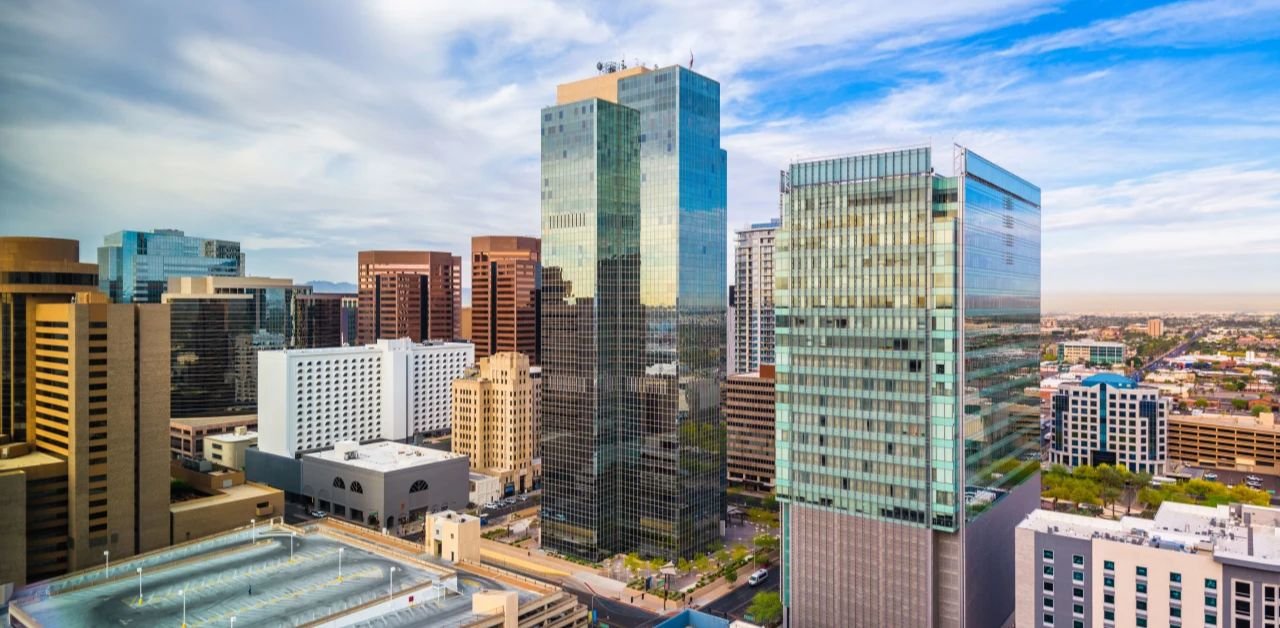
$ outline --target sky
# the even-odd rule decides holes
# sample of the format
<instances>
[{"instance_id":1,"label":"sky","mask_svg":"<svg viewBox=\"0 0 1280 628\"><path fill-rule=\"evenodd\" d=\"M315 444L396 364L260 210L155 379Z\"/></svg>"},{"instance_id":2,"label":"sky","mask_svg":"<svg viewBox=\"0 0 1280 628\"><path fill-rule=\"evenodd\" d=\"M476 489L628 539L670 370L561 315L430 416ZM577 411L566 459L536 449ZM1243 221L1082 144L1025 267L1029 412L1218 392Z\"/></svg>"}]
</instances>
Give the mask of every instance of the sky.
<instances>
[{"instance_id":1,"label":"sky","mask_svg":"<svg viewBox=\"0 0 1280 628\"><path fill-rule=\"evenodd\" d=\"M1142 294L1213 296L1215 309L1230 309L1231 295L1280 298L1280 0L1092 1L782 0L607 2L536 0L309 2L95 2L0 0L0 233L80 239L82 259L93 262L104 235L122 229L179 228L190 234L242 241L250 274L310 280L353 281L357 249L447 249L466 258L473 234L539 234L539 109L553 103L556 84L593 75L598 60L688 65L722 84L722 144L729 154L729 231L778 214L778 173L793 159L930 143L940 171L949 174L953 144L962 144L1037 184L1043 189L1042 286L1047 308L1070 310L1073 299L1111 294L1120 310L1140 308Z\"/></svg>"}]
</instances>

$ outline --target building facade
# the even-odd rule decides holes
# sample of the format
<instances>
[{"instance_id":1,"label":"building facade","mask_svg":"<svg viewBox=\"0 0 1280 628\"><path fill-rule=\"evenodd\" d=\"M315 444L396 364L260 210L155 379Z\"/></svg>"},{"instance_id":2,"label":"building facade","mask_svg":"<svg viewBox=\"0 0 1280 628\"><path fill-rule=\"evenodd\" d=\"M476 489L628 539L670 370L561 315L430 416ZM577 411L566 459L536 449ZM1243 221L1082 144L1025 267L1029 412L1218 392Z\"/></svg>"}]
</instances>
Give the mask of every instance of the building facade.
<instances>
[{"instance_id":1,"label":"building facade","mask_svg":"<svg viewBox=\"0 0 1280 628\"><path fill-rule=\"evenodd\" d=\"M233 470L243 471L245 467L246 451L257 449L257 433L249 430L244 427L239 427L233 432L211 435L202 442L203 459L221 467Z\"/></svg>"},{"instance_id":2,"label":"building facade","mask_svg":"<svg viewBox=\"0 0 1280 628\"><path fill-rule=\"evenodd\" d=\"M1091 363L1106 366L1124 362L1126 348L1123 343L1086 340L1084 341L1066 341L1058 343L1058 360L1060 364L1070 364Z\"/></svg>"},{"instance_id":3,"label":"building facade","mask_svg":"<svg viewBox=\"0 0 1280 628\"><path fill-rule=\"evenodd\" d=\"M236 432L241 429L257 430L257 414L242 414L229 416L173 418L169 421L170 445L172 458L188 458L197 459L202 457L204 452L204 438Z\"/></svg>"},{"instance_id":4,"label":"building facade","mask_svg":"<svg viewBox=\"0 0 1280 628\"><path fill-rule=\"evenodd\" d=\"M357 344L358 324L358 314L359 298L355 295L346 295L341 300L342 306L341 321L342 339L341 346L352 346Z\"/></svg>"},{"instance_id":5,"label":"building facade","mask_svg":"<svg viewBox=\"0 0 1280 628\"><path fill-rule=\"evenodd\" d=\"M1201 468L1237 471L1280 476L1280 428L1273 413L1265 412L1256 417L1233 415L1172 415L1168 421L1168 458Z\"/></svg>"},{"instance_id":6,"label":"building facade","mask_svg":"<svg viewBox=\"0 0 1280 628\"><path fill-rule=\"evenodd\" d=\"M358 255L358 291L357 344L369 344L381 339L409 338L415 342L427 340L453 340L461 336L461 258L446 252L416 251L360 251Z\"/></svg>"},{"instance_id":7,"label":"building facade","mask_svg":"<svg viewBox=\"0 0 1280 628\"><path fill-rule=\"evenodd\" d=\"M956 147L953 177L936 175L928 147L793 163L783 175L783 223L776 245L777 495L782 507L783 601L792 626L894 625L979 627L1003 624L1013 611L1013 528L1039 502L1038 461L1021 462L1038 451L1038 398L1025 392L1038 384L1040 280L1040 189L966 149ZM969 499L984 491L990 500Z\"/></svg>"},{"instance_id":8,"label":"building facade","mask_svg":"<svg viewBox=\"0 0 1280 628\"><path fill-rule=\"evenodd\" d=\"M1237 505L1212 507L1165 502L1152 520L1129 516L1116 521L1036 509L1016 530L1016 626L1079 626L1085 628L1227 626L1260 628L1275 625L1280 614L1280 544L1276 541L1280 509Z\"/></svg>"},{"instance_id":9,"label":"building facade","mask_svg":"<svg viewBox=\"0 0 1280 628\"><path fill-rule=\"evenodd\" d=\"M536 435L533 431L532 383L529 374L529 358L522 353L502 352L478 360L475 367L453 382L451 447L454 453L468 456L473 470L501 478L506 494L526 492L534 488L533 445Z\"/></svg>"},{"instance_id":10,"label":"building facade","mask_svg":"<svg viewBox=\"0 0 1280 628\"><path fill-rule=\"evenodd\" d=\"M299 453L331 447L339 441L404 440L418 434L442 434L450 428L452 383L474 364L474 346L468 343L415 343L402 339L381 340L371 346L268 351L259 355L259 447L264 452L292 458Z\"/></svg>"},{"instance_id":11,"label":"building facade","mask_svg":"<svg viewBox=\"0 0 1280 628\"><path fill-rule=\"evenodd\" d=\"M651 70L638 66L557 87L557 104L542 111L543 315L543 444L545 543L557 551L591 558L624 550L671 558L688 556L717 541L724 514L724 432L720 424L719 379L724 371L726 288L725 252L726 156L719 143L719 84L684 67Z\"/></svg>"},{"instance_id":12,"label":"building facade","mask_svg":"<svg viewBox=\"0 0 1280 628\"><path fill-rule=\"evenodd\" d=\"M1147 321L1147 334L1152 337L1161 337L1164 333L1164 324L1162 319L1158 318L1152 318Z\"/></svg>"},{"instance_id":13,"label":"building facade","mask_svg":"<svg viewBox=\"0 0 1280 628\"><path fill-rule=\"evenodd\" d=\"M98 250L99 289L117 303L160 303L165 292L169 291L169 279L176 277L201 277L208 276L229 277L244 276L245 258L238 242L187 236L181 230L158 229L151 232L121 231L105 236L103 245Z\"/></svg>"},{"instance_id":14,"label":"building facade","mask_svg":"<svg viewBox=\"0 0 1280 628\"><path fill-rule=\"evenodd\" d=\"M1168 424L1169 400L1160 396L1159 389L1137 385L1133 380L1119 375L1105 373L1086 378L1079 383L1063 383L1051 399L1051 417L1053 428L1051 461L1070 467L1104 464L1121 465L1136 473L1163 474L1168 455Z\"/></svg>"},{"instance_id":15,"label":"building facade","mask_svg":"<svg viewBox=\"0 0 1280 628\"><path fill-rule=\"evenodd\" d=\"M388 528L444 510L464 510L468 500L469 463L464 456L427 448L386 441L364 445L348 441L338 443L333 449L304 455L302 459L302 494L312 500L312 505L334 516L367 525Z\"/></svg>"},{"instance_id":16,"label":"building facade","mask_svg":"<svg viewBox=\"0 0 1280 628\"><path fill-rule=\"evenodd\" d=\"M752 224L749 228L736 231L734 302L734 351L732 355L735 373L748 373L757 371L761 364L774 364L774 248L777 231L781 225L781 219L774 219L768 222Z\"/></svg>"},{"instance_id":17,"label":"building facade","mask_svg":"<svg viewBox=\"0 0 1280 628\"><path fill-rule=\"evenodd\" d=\"M775 466L775 374L773 364L763 364L757 372L729 376L726 380L724 410L727 435L727 478L729 483L757 491L769 492L774 488Z\"/></svg>"},{"instance_id":18,"label":"building facade","mask_svg":"<svg viewBox=\"0 0 1280 628\"><path fill-rule=\"evenodd\" d=\"M28 442L0 442L0 603L6 603L16 588L62 574L68 569L67 546L67 497L68 480L66 459L34 451ZM8 436L0 436L1 441Z\"/></svg>"},{"instance_id":19,"label":"building facade","mask_svg":"<svg viewBox=\"0 0 1280 628\"><path fill-rule=\"evenodd\" d=\"M30 442L35 450L65 461L67 476L65 530L61 536L47 536L42 559L75 570L103 563L105 551L119 559L166 546L169 538L168 502L169 490L167 432L169 416L168 380L169 376L168 308L162 305L108 304L101 293L84 294L73 304L44 304L36 306L28 331L28 383Z\"/></svg>"},{"instance_id":20,"label":"building facade","mask_svg":"<svg viewBox=\"0 0 1280 628\"><path fill-rule=\"evenodd\" d=\"M480 236L472 238L472 303L470 309L470 339L476 346L477 359L501 352L518 352L527 355L532 365L540 364L539 339L539 295L541 287L540 239L531 237L511 236Z\"/></svg>"},{"instance_id":21,"label":"building facade","mask_svg":"<svg viewBox=\"0 0 1280 628\"><path fill-rule=\"evenodd\" d=\"M322 348L343 346L343 302L349 296L341 293L317 293L300 295L295 298L294 328L290 346L294 348Z\"/></svg>"},{"instance_id":22,"label":"building facade","mask_svg":"<svg viewBox=\"0 0 1280 628\"><path fill-rule=\"evenodd\" d=\"M27 416L27 323L31 308L40 303L70 302L75 293L93 290L98 282L97 265L79 263L79 242L72 240L25 237L0 237L0 434L8 434L14 442L24 442L27 438L26 420Z\"/></svg>"}]
</instances>

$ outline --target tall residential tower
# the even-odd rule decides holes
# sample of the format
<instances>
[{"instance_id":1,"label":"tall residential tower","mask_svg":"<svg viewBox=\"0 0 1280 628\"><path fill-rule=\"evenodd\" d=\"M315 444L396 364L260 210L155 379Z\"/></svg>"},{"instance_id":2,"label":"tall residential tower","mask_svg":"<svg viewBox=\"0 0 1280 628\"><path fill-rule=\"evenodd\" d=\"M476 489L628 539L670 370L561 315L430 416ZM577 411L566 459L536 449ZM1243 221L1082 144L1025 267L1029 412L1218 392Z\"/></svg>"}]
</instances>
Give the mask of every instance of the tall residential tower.
<instances>
[{"instance_id":1,"label":"tall residential tower","mask_svg":"<svg viewBox=\"0 0 1280 628\"><path fill-rule=\"evenodd\" d=\"M783 507L783 598L792 626L999 626L1013 613L1014 528L1039 502L1038 399L1023 392L1037 382L1040 293L1040 189L970 151L957 147L952 178L936 175L930 148L911 149L793 163L783 174L783 225L777 242L777 492Z\"/></svg>"},{"instance_id":2,"label":"tall residential tower","mask_svg":"<svg viewBox=\"0 0 1280 628\"><path fill-rule=\"evenodd\" d=\"M736 232L734 303L735 312L733 369L734 373L748 373L757 371L761 364L774 364L774 249L777 230L781 225L780 218L763 223L757 223Z\"/></svg>"}]
</instances>

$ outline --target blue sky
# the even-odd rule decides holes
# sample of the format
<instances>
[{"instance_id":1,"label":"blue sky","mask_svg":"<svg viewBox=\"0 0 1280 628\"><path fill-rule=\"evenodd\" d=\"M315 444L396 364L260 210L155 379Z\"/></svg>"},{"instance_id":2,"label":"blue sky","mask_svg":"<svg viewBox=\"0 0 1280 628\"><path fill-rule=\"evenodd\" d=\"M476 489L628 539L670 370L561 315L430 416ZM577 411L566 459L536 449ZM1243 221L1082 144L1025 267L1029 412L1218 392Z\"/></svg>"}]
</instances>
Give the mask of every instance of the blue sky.
<instances>
[{"instance_id":1,"label":"blue sky","mask_svg":"<svg viewBox=\"0 0 1280 628\"><path fill-rule=\"evenodd\" d=\"M793 158L932 142L946 171L952 142L964 144L1040 185L1044 190L1043 289L1050 304L1079 293L1280 293L1280 0L1172 2L996 0L981 2L776 1L605 3L511 0L503 2L88 2L0 0L0 233L78 238L86 260L111 230L167 227L244 242L251 274L350 281L361 248L435 248L466 255L472 234L538 232L538 109L552 102L556 83L591 75L597 60L623 58L653 64L688 63L722 83L723 142L730 158L730 229L776 214L778 172Z\"/></svg>"}]
</instances>

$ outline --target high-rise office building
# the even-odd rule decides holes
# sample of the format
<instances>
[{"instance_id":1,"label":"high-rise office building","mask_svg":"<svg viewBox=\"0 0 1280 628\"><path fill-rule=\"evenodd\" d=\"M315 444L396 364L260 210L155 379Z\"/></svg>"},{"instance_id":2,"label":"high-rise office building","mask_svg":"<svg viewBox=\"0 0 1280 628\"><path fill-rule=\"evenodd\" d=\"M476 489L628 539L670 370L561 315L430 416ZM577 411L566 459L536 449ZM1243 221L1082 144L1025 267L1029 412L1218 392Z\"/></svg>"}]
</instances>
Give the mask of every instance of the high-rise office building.
<instances>
[{"instance_id":1,"label":"high-rise office building","mask_svg":"<svg viewBox=\"0 0 1280 628\"><path fill-rule=\"evenodd\" d=\"M729 483L760 491L770 491L774 488L775 464L775 366L764 363L757 372L731 375L726 379L724 409L727 437L727 479Z\"/></svg>"},{"instance_id":2,"label":"high-rise office building","mask_svg":"<svg viewBox=\"0 0 1280 628\"><path fill-rule=\"evenodd\" d=\"M1037 429L1038 399L1024 391L1038 382L1040 239L1040 193L1037 187L967 150L956 147L954 177L936 175L929 147L793 163L783 174L783 224L776 247L777 496L782 505L783 599L792 626L998 626L1013 613L1013 529L1039 502Z\"/></svg>"},{"instance_id":3,"label":"high-rise office building","mask_svg":"<svg viewBox=\"0 0 1280 628\"><path fill-rule=\"evenodd\" d=\"M359 300L357 295L344 295L341 301L342 306L341 317L341 346L351 346L356 344L358 331L357 323L358 321L358 308Z\"/></svg>"},{"instance_id":4,"label":"high-rise office building","mask_svg":"<svg viewBox=\"0 0 1280 628\"><path fill-rule=\"evenodd\" d=\"M774 364L774 249L777 230L781 224L780 218L768 222L752 224L749 228L737 231L735 258L734 308L735 312L734 373L748 373L757 371L761 364Z\"/></svg>"},{"instance_id":5,"label":"high-rise office building","mask_svg":"<svg viewBox=\"0 0 1280 628\"><path fill-rule=\"evenodd\" d=\"M343 301L348 295L337 293L314 293L316 294L297 295L294 302L295 309L294 320L294 335L290 345L295 348L312 348L339 347L343 345L342 330Z\"/></svg>"},{"instance_id":6,"label":"high-rise office building","mask_svg":"<svg viewBox=\"0 0 1280 628\"><path fill-rule=\"evenodd\" d=\"M470 340L476 345L477 359L505 351L524 353L534 365L539 364L539 292L541 284L540 243L539 238L514 236L480 236L472 238L472 304L470 310Z\"/></svg>"},{"instance_id":7,"label":"high-rise office building","mask_svg":"<svg viewBox=\"0 0 1280 628\"><path fill-rule=\"evenodd\" d=\"M1168 453L1168 415L1171 401L1161 397L1158 387L1140 386L1133 380L1117 374L1103 373L1086 378L1079 383L1064 383L1050 399L1053 436L1050 454L1052 462L1070 467L1105 464L1125 466L1134 473L1144 472L1156 475L1164 474Z\"/></svg>"},{"instance_id":8,"label":"high-rise office building","mask_svg":"<svg viewBox=\"0 0 1280 628\"><path fill-rule=\"evenodd\" d=\"M719 143L719 84L686 68L673 66L661 69L630 68L559 86L556 105L542 110L543 220L543 445L545 544L558 551L592 558L620 550L665 557L688 556L718 540L724 512L724 433L720 418L719 379L724 369L726 292L725 246L726 156ZM638 270L632 261L633 249L639 253Z\"/></svg>"},{"instance_id":9,"label":"high-rise office building","mask_svg":"<svg viewBox=\"0 0 1280 628\"><path fill-rule=\"evenodd\" d=\"M172 279L162 301L170 305L172 345L172 411L174 417L198 417L249 414L256 411L257 383L257 355L258 351L284 349L296 337L295 310L297 297L310 294L311 286L294 285L292 280L260 277L182 277Z\"/></svg>"},{"instance_id":10,"label":"high-rise office building","mask_svg":"<svg viewBox=\"0 0 1280 628\"><path fill-rule=\"evenodd\" d=\"M70 302L75 293L93 290L98 282L97 265L79 263L79 243L74 240L28 237L2 237L0 241L0 434L8 434L15 443L26 441L27 389L27 320L36 304L49 302Z\"/></svg>"},{"instance_id":11,"label":"high-rise office building","mask_svg":"<svg viewBox=\"0 0 1280 628\"><path fill-rule=\"evenodd\" d=\"M415 342L430 340L453 340L461 335L461 258L446 252L416 251L360 251L358 255L358 292L359 303L357 344L369 344L381 339L409 338Z\"/></svg>"},{"instance_id":12,"label":"high-rise office building","mask_svg":"<svg viewBox=\"0 0 1280 628\"><path fill-rule=\"evenodd\" d=\"M169 279L175 277L196 277L211 276L228 277L243 276L245 271L245 258L238 242L187 236L180 230L158 229L152 232L122 231L107 235L98 251L99 289L110 296L114 303L160 303L165 292L169 290Z\"/></svg>"},{"instance_id":13,"label":"high-rise office building","mask_svg":"<svg viewBox=\"0 0 1280 628\"><path fill-rule=\"evenodd\" d=\"M30 442L35 450L66 462L66 528L61 535L44 538L49 544L39 558L54 563L65 559L65 569L74 570L102 564L107 553L117 559L163 547L169 542L169 459L168 442L169 318L166 305L107 304L105 294L79 295L75 304L43 304L36 307L29 330L30 356L28 363Z\"/></svg>"},{"instance_id":14,"label":"high-rise office building","mask_svg":"<svg viewBox=\"0 0 1280 628\"><path fill-rule=\"evenodd\" d=\"M468 370L465 376L452 382L452 452L468 456L472 469L481 473L500 478L506 494L527 492L534 486L533 445L536 435L533 431L533 386L530 376L529 357L517 352L501 352L478 360L475 367Z\"/></svg>"}]
</instances>

